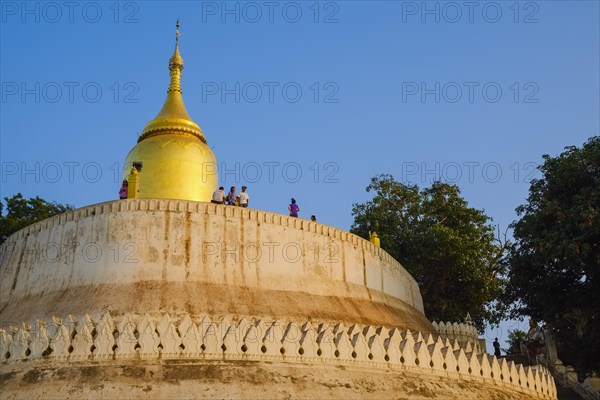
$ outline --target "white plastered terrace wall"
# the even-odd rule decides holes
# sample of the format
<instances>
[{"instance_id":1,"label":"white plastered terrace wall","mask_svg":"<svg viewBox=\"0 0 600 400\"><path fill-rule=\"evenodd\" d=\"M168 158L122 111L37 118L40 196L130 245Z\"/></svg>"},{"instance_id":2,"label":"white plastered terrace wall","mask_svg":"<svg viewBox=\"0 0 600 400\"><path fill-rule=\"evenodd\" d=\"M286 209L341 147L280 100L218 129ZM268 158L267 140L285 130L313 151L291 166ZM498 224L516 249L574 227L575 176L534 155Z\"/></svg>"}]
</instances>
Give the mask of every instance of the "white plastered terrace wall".
<instances>
[{"instance_id":1,"label":"white plastered terrace wall","mask_svg":"<svg viewBox=\"0 0 600 400\"><path fill-rule=\"evenodd\" d=\"M84 286L123 284L152 281L183 282L198 282L256 289L279 290L345 298L357 298L384 303L400 300L423 313L422 299L416 282L397 261L384 251L367 241L348 232L315 222L258 210L189 201L130 199L88 206L47 219L16 232L0 248L0 313L8 303L18 298L41 296L51 292L72 290Z\"/></svg>"}]
</instances>

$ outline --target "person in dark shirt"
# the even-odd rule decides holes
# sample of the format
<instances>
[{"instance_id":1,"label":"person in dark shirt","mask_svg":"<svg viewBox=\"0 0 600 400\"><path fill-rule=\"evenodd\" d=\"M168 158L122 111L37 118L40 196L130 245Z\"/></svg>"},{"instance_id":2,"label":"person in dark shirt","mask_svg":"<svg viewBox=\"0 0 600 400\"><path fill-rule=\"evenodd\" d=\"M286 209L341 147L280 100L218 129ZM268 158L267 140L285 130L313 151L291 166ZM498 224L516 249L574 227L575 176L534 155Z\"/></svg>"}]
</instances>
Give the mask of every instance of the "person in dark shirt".
<instances>
[{"instance_id":1,"label":"person in dark shirt","mask_svg":"<svg viewBox=\"0 0 600 400\"><path fill-rule=\"evenodd\" d=\"M229 205L233 205L233 206L237 205L237 197L235 185L230 188L230 191L226 198L228 206Z\"/></svg>"},{"instance_id":2,"label":"person in dark shirt","mask_svg":"<svg viewBox=\"0 0 600 400\"><path fill-rule=\"evenodd\" d=\"M501 353L500 344L497 338L496 337L493 343L494 351L494 357L495 355L498 359L499 358L501 357Z\"/></svg>"},{"instance_id":3,"label":"person in dark shirt","mask_svg":"<svg viewBox=\"0 0 600 400\"><path fill-rule=\"evenodd\" d=\"M127 180L123 180L122 185L119 191L119 195L120 199L127 199L128 197L128 182Z\"/></svg>"}]
</instances>

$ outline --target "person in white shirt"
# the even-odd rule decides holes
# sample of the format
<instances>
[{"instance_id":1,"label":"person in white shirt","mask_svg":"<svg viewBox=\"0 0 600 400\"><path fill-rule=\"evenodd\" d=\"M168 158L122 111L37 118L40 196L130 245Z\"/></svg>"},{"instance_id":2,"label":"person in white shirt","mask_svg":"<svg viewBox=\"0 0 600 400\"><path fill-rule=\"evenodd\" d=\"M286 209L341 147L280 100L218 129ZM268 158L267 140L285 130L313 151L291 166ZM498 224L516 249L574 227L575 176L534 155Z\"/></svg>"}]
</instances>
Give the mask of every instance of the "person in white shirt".
<instances>
[{"instance_id":1,"label":"person in white shirt","mask_svg":"<svg viewBox=\"0 0 600 400\"><path fill-rule=\"evenodd\" d=\"M249 196L247 192L246 191L247 187L246 186L242 186L242 190L240 194L238 196L238 204L242 207L248 207L249 203Z\"/></svg>"},{"instance_id":2,"label":"person in white shirt","mask_svg":"<svg viewBox=\"0 0 600 400\"><path fill-rule=\"evenodd\" d=\"M217 204L224 204L225 202L225 198L224 187L218 187L220 188L213 193L211 202Z\"/></svg>"}]
</instances>

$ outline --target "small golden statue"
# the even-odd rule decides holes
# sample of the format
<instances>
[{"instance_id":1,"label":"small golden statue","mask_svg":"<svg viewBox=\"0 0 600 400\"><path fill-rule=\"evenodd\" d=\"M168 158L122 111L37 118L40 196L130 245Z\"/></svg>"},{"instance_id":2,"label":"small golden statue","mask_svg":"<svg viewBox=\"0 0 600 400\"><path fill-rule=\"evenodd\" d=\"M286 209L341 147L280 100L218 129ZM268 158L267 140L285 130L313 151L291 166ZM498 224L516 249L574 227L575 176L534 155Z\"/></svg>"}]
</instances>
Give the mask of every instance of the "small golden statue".
<instances>
[{"instance_id":1,"label":"small golden statue","mask_svg":"<svg viewBox=\"0 0 600 400\"><path fill-rule=\"evenodd\" d=\"M369 231L370 242L374 244L375 246L380 247L380 239L377 234L376 232L371 232Z\"/></svg>"}]
</instances>

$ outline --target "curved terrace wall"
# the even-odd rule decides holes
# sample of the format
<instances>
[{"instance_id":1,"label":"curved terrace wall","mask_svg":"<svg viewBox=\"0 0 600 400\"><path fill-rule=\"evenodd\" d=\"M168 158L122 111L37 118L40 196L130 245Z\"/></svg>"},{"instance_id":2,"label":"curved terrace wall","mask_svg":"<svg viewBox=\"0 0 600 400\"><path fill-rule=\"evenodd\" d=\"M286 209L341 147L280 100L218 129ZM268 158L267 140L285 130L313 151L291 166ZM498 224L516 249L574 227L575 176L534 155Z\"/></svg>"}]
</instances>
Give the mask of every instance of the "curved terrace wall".
<instances>
[{"instance_id":1,"label":"curved terrace wall","mask_svg":"<svg viewBox=\"0 0 600 400\"><path fill-rule=\"evenodd\" d=\"M321 224L264 211L189 201L131 199L97 204L72 211L32 225L14 234L0 248L2 264L0 271L0 317L2 321L25 320L63 313L97 313L107 310L116 315L127 312L188 312L193 315L237 312L241 315L264 315L315 318L385 324L432 332L433 328L423 315L422 299L416 281L389 254L365 240L347 232Z\"/></svg>"},{"instance_id":2,"label":"curved terrace wall","mask_svg":"<svg viewBox=\"0 0 600 400\"><path fill-rule=\"evenodd\" d=\"M186 314L174 318L165 313L154 316L129 314L114 319L106 313L95 320L88 316L59 318L0 329L0 390L9 398L188 398L191 392L198 398L281 398L288 397L311 398L397 398L455 400L489 400L556 399L556 389L552 376L542 366L526 367L479 352L469 345L462 347L457 342L435 336L380 326L268 319L253 317L234 319L230 316L193 318Z\"/></svg>"}]
</instances>

